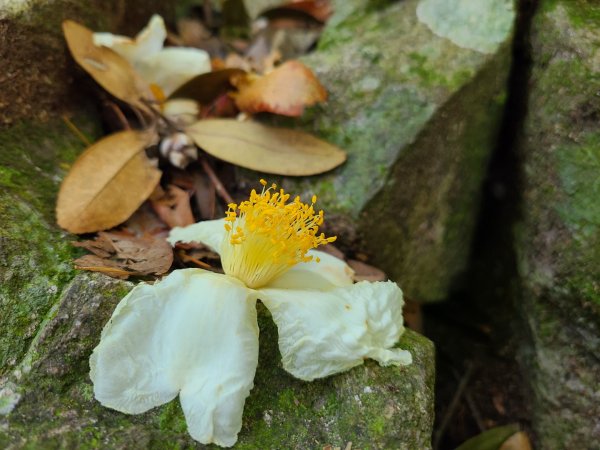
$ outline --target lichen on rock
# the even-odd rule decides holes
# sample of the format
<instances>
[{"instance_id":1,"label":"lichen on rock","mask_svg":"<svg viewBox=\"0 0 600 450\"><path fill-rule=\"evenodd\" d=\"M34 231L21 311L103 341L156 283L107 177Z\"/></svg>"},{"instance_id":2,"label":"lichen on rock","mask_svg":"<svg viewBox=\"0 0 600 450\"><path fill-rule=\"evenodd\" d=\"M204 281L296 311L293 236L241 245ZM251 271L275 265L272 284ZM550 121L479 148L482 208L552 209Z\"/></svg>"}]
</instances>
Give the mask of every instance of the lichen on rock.
<instances>
[{"instance_id":1,"label":"lichen on rock","mask_svg":"<svg viewBox=\"0 0 600 450\"><path fill-rule=\"evenodd\" d=\"M532 69L527 117L520 151L523 162L524 198L523 217L517 227L517 249L522 287L519 296L522 317L527 326L529 341L521 357L533 392L533 425L541 448L563 449L578 448L594 448L600 440L600 404L598 395L600 332L600 188L598 175L600 168L600 136L596 111L600 110L600 101L597 94L600 88L600 7L596 2L541 1L532 25Z\"/></svg>"},{"instance_id":2,"label":"lichen on rock","mask_svg":"<svg viewBox=\"0 0 600 450\"><path fill-rule=\"evenodd\" d=\"M353 0L335 2L333 15L327 24L316 51L303 59L316 73L329 92L328 104L308 112L301 120L304 129L347 150L349 159L343 166L327 174L300 180L286 178L282 184L289 190L317 194L329 216L333 231L348 240L356 238L363 250L373 254L373 261L402 286L409 299L425 302L442 300L465 267L480 196L480 188L502 116L507 78L511 62L512 23L515 15L511 2L503 2L499 8L486 1L479 6L491 22L500 24L493 36L481 36L484 31L477 27L469 29L481 40L489 39L485 53L467 48L438 35L416 15L420 1L368 2ZM464 28L472 18L459 8L453 13L453 29Z\"/></svg>"},{"instance_id":3,"label":"lichen on rock","mask_svg":"<svg viewBox=\"0 0 600 450\"><path fill-rule=\"evenodd\" d=\"M281 368L276 329L267 310L261 307L258 312L261 335L260 359L254 387L246 403L243 426L236 448L243 449L287 447L301 449L328 445L344 446L349 442L358 447L371 446L378 448L430 448L433 416L433 346L428 340L411 331L405 333L398 345L409 350L413 356L413 364L405 367L385 368L371 362L342 374L309 383L295 379ZM93 388L87 375L89 354L99 340L101 329L119 300L131 288L131 283L114 280L99 274L80 274L70 284L32 346L27 357L5 383L5 389L11 388L20 398L9 415L0 418L0 443L18 448L42 444L62 448L162 448L166 445L193 448L200 446L189 437L180 406L176 400L139 416L130 416L102 407L93 397Z\"/></svg>"}]
</instances>

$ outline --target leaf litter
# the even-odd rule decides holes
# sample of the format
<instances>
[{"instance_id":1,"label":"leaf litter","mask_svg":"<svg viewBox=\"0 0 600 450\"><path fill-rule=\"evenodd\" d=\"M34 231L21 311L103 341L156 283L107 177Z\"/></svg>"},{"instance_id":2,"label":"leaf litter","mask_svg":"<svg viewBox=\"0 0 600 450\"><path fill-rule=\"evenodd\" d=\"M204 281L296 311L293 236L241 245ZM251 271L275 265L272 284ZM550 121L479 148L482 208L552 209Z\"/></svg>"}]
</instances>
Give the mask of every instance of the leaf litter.
<instances>
[{"instance_id":1,"label":"leaf litter","mask_svg":"<svg viewBox=\"0 0 600 450\"><path fill-rule=\"evenodd\" d=\"M182 19L178 24L179 34L167 31L160 17L154 16L147 27L134 38L95 32L73 21L63 21L63 32L73 58L102 88L117 100L105 102L119 129L88 147L71 167L60 188L56 210L58 224L68 231L78 234L99 232L95 238L74 244L91 252L75 261L76 268L101 272L119 278L134 276L156 276L166 272L173 261L173 251L164 242L164 235L172 228L219 216L233 199L230 190L236 191L237 182L231 165L285 176L306 176L327 172L345 162L346 152L303 131L260 124L252 115L259 113L299 117L306 108L327 100L327 91L310 69L295 59L313 46L332 10L329 0L272 2L271 7L258 13L248 40L227 38L221 31L229 25L212 11L209 2L204 2L200 16ZM147 71L138 71L140 58L147 49L159 51L165 36L170 49L204 49L213 69L188 75L179 86L162 86L146 79ZM198 266L219 271L218 256L204 246L176 246L176 264ZM356 279L381 279L385 273L360 262L355 269ZM179 74L152 74L155 80L175 80ZM157 70L181 69L181 60L161 67Z\"/></svg>"}]
</instances>

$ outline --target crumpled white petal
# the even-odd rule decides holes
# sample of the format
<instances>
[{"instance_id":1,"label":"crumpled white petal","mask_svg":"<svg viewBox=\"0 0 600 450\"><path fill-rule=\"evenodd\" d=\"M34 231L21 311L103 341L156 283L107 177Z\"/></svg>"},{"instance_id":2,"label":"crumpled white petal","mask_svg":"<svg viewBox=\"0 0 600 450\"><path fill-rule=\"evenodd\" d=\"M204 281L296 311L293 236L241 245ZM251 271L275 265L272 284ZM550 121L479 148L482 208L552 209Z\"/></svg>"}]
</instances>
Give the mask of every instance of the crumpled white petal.
<instances>
[{"instance_id":1,"label":"crumpled white petal","mask_svg":"<svg viewBox=\"0 0 600 450\"><path fill-rule=\"evenodd\" d=\"M180 47L169 47L163 49L159 52L141 59L134 63L134 67L145 80L160 87L165 95L168 96L185 83L196 76L211 71L211 63L208 53L200 49Z\"/></svg>"},{"instance_id":2,"label":"crumpled white petal","mask_svg":"<svg viewBox=\"0 0 600 450\"><path fill-rule=\"evenodd\" d=\"M221 253L221 246L225 237L226 233L224 226L226 222L224 219L202 221L185 227L176 227L171 230L167 239L170 244L174 245L178 242L186 243L195 242L202 243L207 246L220 255Z\"/></svg>"},{"instance_id":3,"label":"crumpled white petal","mask_svg":"<svg viewBox=\"0 0 600 450\"><path fill-rule=\"evenodd\" d=\"M259 297L270 311L278 328L283 368L296 377L308 381L340 372L361 364L364 358L371 358L383 365L406 365L412 363L410 352L396 348L392 348L404 331L402 312L403 301L401 289L394 282L361 282L356 284L323 291L309 289L299 290L264 288L259 290Z\"/></svg>"},{"instance_id":4,"label":"crumpled white petal","mask_svg":"<svg viewBox=\"0 0 600 450\"><path fill-rule=\"evenodd\" d=\"M93 41L96 46L106 46L118 53L134 65L142 59L159 52L163 47L164 40L166 39L167 33L164 21L161 16L155 14L151 18L147 26L139 32L134 40L128 37L105 32L98 32L93 34Z\"/></svg>"},{"instance_id":5,"label":"crumpled white petal","mask_svg":"<svg viewBox=\"0 0 600 450\"><path fill-rule=\"evenodd\" d=\"M101 341L90 358L91 375L96 398L105 406L131 414L140 413L170 400L179 394L191 437L203 443L215 443L222 446L233 446L241 427L244 402L252 387L258 359L258 332L254 294L238 281L230 277L196 269L176 270L156 285L139 284L120 303L102 333Z\"/></svg>"},{"instance_id":6,"label":"crumpled white petal","mask_svg":"<svg viewBox=\"0 0 600 450\"><path fill-rule=\"evenodd\" d=\"M268 284L270 288L274 288L298 290L306 289L308 287L319 290L342 286L348 286L353 284L353 277L354 271L342 260L336 257L321 251L315 250L309 250L308 255L313 256L313 260L305 263L299 263L292 267L286 272ZM321 262L316 262L318 258Z\"/></svg>"}]
</instances>

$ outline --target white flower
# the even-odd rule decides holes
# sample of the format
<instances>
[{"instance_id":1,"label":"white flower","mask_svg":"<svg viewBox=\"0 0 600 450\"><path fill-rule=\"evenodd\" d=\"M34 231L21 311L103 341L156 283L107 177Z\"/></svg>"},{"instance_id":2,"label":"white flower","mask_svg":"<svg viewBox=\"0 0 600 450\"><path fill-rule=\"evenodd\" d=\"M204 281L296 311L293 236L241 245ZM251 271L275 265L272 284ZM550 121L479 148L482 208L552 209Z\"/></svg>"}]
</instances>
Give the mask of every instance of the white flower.
<instances>
[{"instance_id":1,"label":"white flower","mask_svg":"<svg viewBox=\"0 0 600 450\"><path fill-rule=\"evenodd\" d=\"M306 381L328 376L362 364L365 358L371 358L383 365L404 365L412 363L410 352L393 347L403 332L402 292L394 282L352 283L352 271L342 260L312 249L335 239L316 233L323 220L323 211L316 213L311 205L304 204L297 198L288 203L289 195L272 187L259 193L252 191L249 201L230 205L226 219L202 222L172 231L169 238L170 243L195 241L205 243L220 253L225 275L198 269L177 270L155 285L139 284L120 302L102 333L101 341L92 354L90 361L95 396L105 406L130 414L141 413L179 396L191 436L204 444L233 445L241 428L244 402L252 387L258 359L258 332L255 303L259 298L270 311L278 328L283 368L296 377Z\"/></svg>"},{"instance_id":2,"label":"white flower","mask_svg":"<svg viewBox=\"0 0 600 450\"><path fill-rule=\"evenodd\" d=\"M93 33L94 45L109 47L129 61L140 75L149 83L159 86L165 96L168 96L187 81L196 76L211 71L210 56L204 51L196 48L176 47L163 48L163 43L167 36L167 32L162 17L154 14L146 27L138 33L135 39L109 33Z\"/></svg>"}]
</instances>

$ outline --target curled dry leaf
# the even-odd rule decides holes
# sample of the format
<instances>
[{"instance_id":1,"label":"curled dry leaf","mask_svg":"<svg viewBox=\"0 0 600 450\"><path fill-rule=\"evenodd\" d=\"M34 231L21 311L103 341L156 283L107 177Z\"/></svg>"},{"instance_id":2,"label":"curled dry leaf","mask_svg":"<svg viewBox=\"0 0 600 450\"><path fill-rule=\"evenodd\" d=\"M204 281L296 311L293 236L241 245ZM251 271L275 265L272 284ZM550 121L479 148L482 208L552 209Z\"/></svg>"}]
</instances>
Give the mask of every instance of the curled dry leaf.
<instances>
[{"instance_id":1,"label":"curled dry leaf","mask_svg":"<svg viewBox=\"0 0 600 450\"><path fill-rule=\"evenodd\" d=\"M327 93L311 70L298 61L288 61L264 76L252 74L241 74L232 76L231 82L238 88L238 92L232 94L238 107L242 111L250 113L269 112L289 116L301 116L305 107L327 100Z\"/></svg>"},{"instance_id":2,"label":"curled dry leaf","mask_svg":"<svg viewBox=\"0 0 600 450\"><path fill-rule=\"evenodd\" d=\"M149 86L137 73L129 62L114 51L104 46L96 46L93 41L93 32L87 28L71 20L65 20L62 25L65 38L70 51L76 62L87 72L106 90L117 98L143 110L147 110L147 106L143 103L141 99L151 99L152 95Z\"/></svg>"},{"instance_id":3,"label":"curled dry leaf","mask_svg":"<svg viewBox=\"0 0 600 450\"><path fill-rule=\"evenodd\" d=\"M179 226L182 227L195 223L190 204L190 195L184 190L173 185L169 185L163 195L159 197L151 199L151 205L158 216L171 228Z\"/></svg>"},{"instance_id":4,"label":"curled dry leaf","mask_svg":"<svg viewBox=\"0 0 600 450\"><path fill-rule=\"evenodd\" d=\"M101 272L116 278L127 278L131 276L140 276L153 274L158 275L168 271L173 261L173 252L170 245L165 239L149 237L139 238L121 234L100 232L96 239L72 243L76 246L84 248L93 254L84 256L74 261L77 269Z\"/></svg>"},{"instance_id":5,"label":"curled dry leaf","mask_svg":"<svg viewBox=\"0 0 600 450\"><path fill-rule=\"evenodd\" d=\"M56 211L58 225L72 233L88 233L111 228L128 219L141 204L150 196L160 179L161 173L146 155L144 149L157 140L155 131L137 131L127 130L106 137L89 147L76 161L62 183L58 196Z\"/></svg>"},{"instance_id":6,"label":"curled dry leaf","mask_svg":"<svg viewBox=\"0 0 600 450\"><path fill-rule=\"evenodd\" d=\"M332 169L343 163L346 159L346 153L342 150L309 134L295 130L271 127L250 121L244 122L228 119L210 119L197 122L186 129L186 133L194 140L197 145L213 156L239 166L262 172L283 175L302 176L318 174Z\"/></svg>"}]
</instances>

